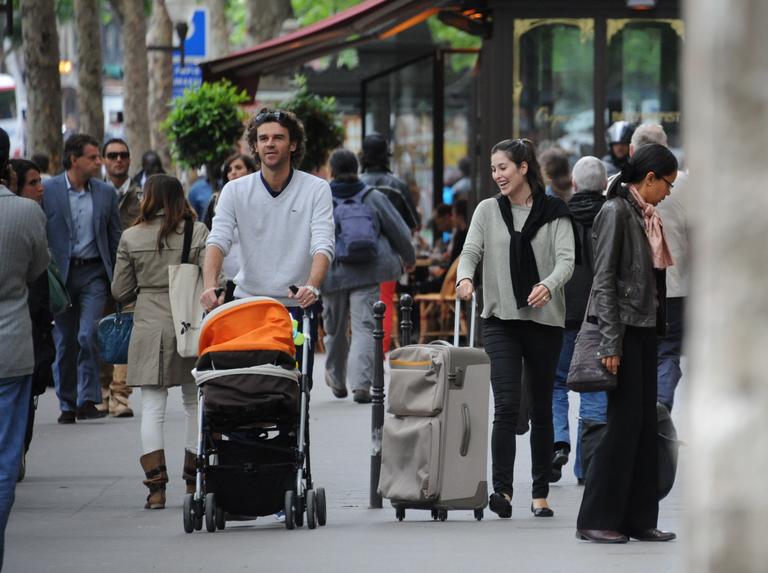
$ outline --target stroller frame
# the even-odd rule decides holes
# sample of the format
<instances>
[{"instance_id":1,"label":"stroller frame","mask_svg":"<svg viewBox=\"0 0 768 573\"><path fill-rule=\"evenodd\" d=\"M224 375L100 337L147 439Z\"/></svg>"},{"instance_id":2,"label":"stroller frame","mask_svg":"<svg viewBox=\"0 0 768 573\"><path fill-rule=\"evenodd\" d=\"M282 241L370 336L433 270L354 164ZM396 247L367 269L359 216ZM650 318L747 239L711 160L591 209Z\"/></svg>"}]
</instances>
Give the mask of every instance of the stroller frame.
<instances>
[{"instance_id":1,"label":"stroller frame","mask_svg":"<svg viewBox=\"0 0 768 573\"><path fill-rule=\"evenodd\" d=\"M295 471L294 489L288 489L285 493L283 507L286 529L292 529L303 526L305 513L308 528L313 529L318 525L326 525L326 504L324 488L314 488L311 473L308 411L310 394L310 378L307 372L311 348L310 315L305 310L302 321L303 339L300 382L300 405L296 443L289 448L295 454L293 464ZM202 384L198 388L198 430L196 459L195 492L185 496L183 508L183 523L185 532L201 531L204 517L207 532L225 528L228 513L217 504L215 492L206 492L205 476L210 467L216 467L218 455L211 434L207 429L204 409L205 399ZM280 435L286 429L276 421L275 425L263 428L267 432L277 430ZM257 518L245 516L231 516L240 521ZM277 446L264 446L264 449L286 451ZM287 462L273 466L285 466Z\"/></svg>"}]
</instances>

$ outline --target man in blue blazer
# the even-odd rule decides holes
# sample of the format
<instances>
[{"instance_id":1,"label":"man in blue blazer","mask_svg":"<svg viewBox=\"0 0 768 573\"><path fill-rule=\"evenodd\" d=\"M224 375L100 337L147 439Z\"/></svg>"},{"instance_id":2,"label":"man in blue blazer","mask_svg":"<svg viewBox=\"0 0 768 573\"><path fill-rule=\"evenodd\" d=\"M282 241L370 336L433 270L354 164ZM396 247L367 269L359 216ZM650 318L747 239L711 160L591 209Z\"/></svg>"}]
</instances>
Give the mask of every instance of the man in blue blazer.
<instances>
[{"instance_id":1,"label":"man in blue blazer","mask_svg":"<svg viewBox=\"0 0 768 573\"><path fill-rule=\"evenodd\" d=\"M66 140L63 154L64 172L44 182L44 208L47 218L47 236L52 254L61 272L72 301L72 307L55 317L56 360L54 366L54 378L61 411L58 422L64 424L75 423L76 419L100 418L107 415L94 407L101 399L96 331L109 293L118 243L122 231L117 197L112 187L101 180L101 158L98 141L89 135L77 134Z\"/></svg>"}]
</instances>

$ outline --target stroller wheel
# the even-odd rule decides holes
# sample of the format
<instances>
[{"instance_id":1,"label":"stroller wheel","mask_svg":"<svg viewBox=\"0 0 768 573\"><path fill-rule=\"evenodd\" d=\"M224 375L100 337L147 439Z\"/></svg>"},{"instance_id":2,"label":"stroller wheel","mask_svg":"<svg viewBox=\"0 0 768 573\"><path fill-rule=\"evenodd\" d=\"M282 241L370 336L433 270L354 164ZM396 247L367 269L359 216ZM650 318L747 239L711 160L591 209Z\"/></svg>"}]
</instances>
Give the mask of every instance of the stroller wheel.
<instances>
[{"instance_id":1,"label":"stroller wheel","mask_svg":"<svg viewBox=\"0 0 768 573\"><path fill-rule=\"evenodd\" d=\"M192 507L193 507L194 527L194 531L199 531L203 528L203 523L204 507L203 500L202 498L198 500L193 500Z\"/></svg>"},{"instance_id":2,"label":"stroller wheel","mask_svg":"<svg viewBox=\"0 0 768 573\"><path fill-rule=\"evenodd\" d=\"M285 492L284 504L285 522L286 529L290 530L294 529L295 525L294 517L295 494L291 489Z\"/></svg>"},{"instance_id":3,"label":"stroller wheel","mask_svg":"<svg viewBox=\"0 0 768 573\"><path fill-rule=\"evenodd\" d=\"M297 528L302 528L304 524L304 513L306 504L305 501L306 497L302 496L295 495L294 516L294 521Z\"/></svg>"},{"instance_id":4,"label":"stroller wheel","mask_svg":"<svg viewBox=\"0 0 768 573\"><path fill-rule=\"evenodd\" d=\"M314 490L308 490L306 493L306 509L307 525L309 529L315 529L317 525L316 518L316 496Z\"/></svg>"},{"instance_id":5,"label":"stroller wheel","mask_svg":"<svg viewBox=\"0 0 768 573\"><path fill-rule=\"evenodd\" d=\"M226 514L224 510L217 503L215 510L215 522L216 528L220 530L224 530L226 523Z\"/></svg>"},{"instance_id":6,"label":"stroller wheel","mask_svg":"<svg viewBox=\"0 0 768 573\"><path fill-rule=\"evenodd\" d=\"M192 507L193 503L193 494L186 494L183 504L183 528L186 533L192 533L194 529L193 515L193 511Z\"/></svg>"},{"instance_id":7,"label":"stroller wheel","mask_svg":"<svg viewBox=\"0 0 768 573\"><path fill-rule=\"evenodd\" d=\"M216 522L215 518L216 514L216 502L214 493L207 493L205 499L205 520L206 530L209 532L216 532Z\"/></svg>"},{"instance_id":8,"label":"stroller wheel","mask_svg":"<svg viewBox=\"0 0 768 573\"><path fill-rule=\"evenodd\" d=\"M324 488L320 487L315 490L316 516L317 524L320 526L325 526L326 522L326 496Z\"/></svg>"}]
</instances>

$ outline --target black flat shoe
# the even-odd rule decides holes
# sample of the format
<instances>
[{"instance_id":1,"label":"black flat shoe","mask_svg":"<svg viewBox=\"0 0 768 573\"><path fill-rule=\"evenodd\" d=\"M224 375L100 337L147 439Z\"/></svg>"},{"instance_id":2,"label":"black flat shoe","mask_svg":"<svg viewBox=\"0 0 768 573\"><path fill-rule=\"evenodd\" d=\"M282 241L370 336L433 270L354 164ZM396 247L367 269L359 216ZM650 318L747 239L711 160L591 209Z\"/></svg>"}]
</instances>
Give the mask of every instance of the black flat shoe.
<instances>
[{"instance_id":1,"label":"black flat shoe","mask_svg":"<svg viewBox=\"0 0 768 573\"><path fill-rule=\"evenodd\" d=\"M536 508L532 503L531 507L531 511L535 517L554 517L554 512L551 508L547 507L542 507Z\"/></svg>"},{"instance_id":2,"label":"black flat shoe","mask_svg":"<svg viewBox=\"0 0 768 573\"><path fill-rule=\"evenodd\" d=\"M57 421L60 424L76 424L76 412L72 411L62 411Z\"/></svg>"},{"instance_id":3,"label":"black flat shoe","mask_svg":"<svg viewBox=\"0 0 768 573\"><path fill-rule=\"evenodd\" d=\"M502 494L498 493L492 493L489 498L489 508L501 518L510 518L512 513L512 509L510 501Z\"/></svg>"},{"instance_id":4,"label":"black flat shoe","mask_svg":"<svg viewBox=\"0 0 768 573\"><path fill-rule=\"evenodd\" d=\"M628 534L628 536L639 541L646 542L664 542L676 539L676 534L672 532L663 531L656 528L650 528L643 531Z\"/></svg>"},{"instance_id":5,"label":"black flat shoe","mask_svg":"<svg viewBox=\"0 0 768 573\"><path fill-rule=\"evenodd\" d=\"M93 401L86 401L82 407L77 410L76 416L77 420L98 419L106 417L108 415L108 411L101 411L97 409Z\"/></svg>"}]
</instances>

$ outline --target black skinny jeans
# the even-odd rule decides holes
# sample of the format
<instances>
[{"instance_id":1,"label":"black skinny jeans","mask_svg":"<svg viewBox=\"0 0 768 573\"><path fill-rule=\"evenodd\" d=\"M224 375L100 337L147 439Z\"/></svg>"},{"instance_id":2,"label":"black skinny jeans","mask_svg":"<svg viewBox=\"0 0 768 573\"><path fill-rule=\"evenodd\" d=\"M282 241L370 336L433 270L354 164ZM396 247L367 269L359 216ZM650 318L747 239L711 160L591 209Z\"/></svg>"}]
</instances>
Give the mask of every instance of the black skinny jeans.
<instances>
[{"instance_id":1,"label":"black skinny jeans","mask_svg":"<svg viewBox=\"0 0 768 573\"><path fill-rule=\"evenodd\" d=\"M623 353L619 367L617 388L608 394L607 425L602 439L596 449L589 466L585 489L577 522L578 529L595 530L612 530L630 534L657 527L658 511L658 463L656 395L657 391L656 337L655 328L641 328L626 326L623 342Z\"/></svg>"},{"instance_id":2,"label":"black skinny jeans","mask_svg":"<svg viewBox=\"0 0 768 573\"><path fill-rule=\"evenodd\" d=\"M549 491L549 479L552 467L553 440L552 399L554 378L562 342L563 329L530 321L504 320L493 317L484 321L483 333L485 348L491 363L491 380L494 398L494 416L491 447L492 457L492 477L494 492L513 496L514 465L516 453L516 429L520 407L522 384L526 384L531 424L532 476L533 480L532 498L547 498Z\"/></svg>"}]
</instances>

